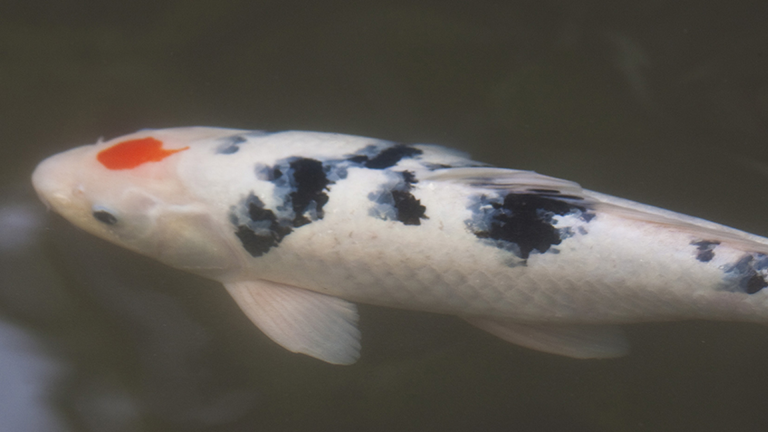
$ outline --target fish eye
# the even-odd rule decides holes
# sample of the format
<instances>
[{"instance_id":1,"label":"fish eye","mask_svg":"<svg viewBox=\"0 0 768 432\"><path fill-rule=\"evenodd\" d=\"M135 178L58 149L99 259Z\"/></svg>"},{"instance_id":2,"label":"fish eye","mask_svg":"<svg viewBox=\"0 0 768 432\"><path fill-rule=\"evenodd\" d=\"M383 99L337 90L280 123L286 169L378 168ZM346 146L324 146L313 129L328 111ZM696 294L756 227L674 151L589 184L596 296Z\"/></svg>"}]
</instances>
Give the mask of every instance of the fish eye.
<instances>
[{"instance_id":1,"label":"fish eye","mask_svg":"<svg viewBox=\"0 0 768 432\"><path fill-rule=\"evenodd\" d=\"M119 220L111 213L101 208L94 208L93 213L93 217L99 221L107 225L115 225Z\"/></svg>"}]
</instances>

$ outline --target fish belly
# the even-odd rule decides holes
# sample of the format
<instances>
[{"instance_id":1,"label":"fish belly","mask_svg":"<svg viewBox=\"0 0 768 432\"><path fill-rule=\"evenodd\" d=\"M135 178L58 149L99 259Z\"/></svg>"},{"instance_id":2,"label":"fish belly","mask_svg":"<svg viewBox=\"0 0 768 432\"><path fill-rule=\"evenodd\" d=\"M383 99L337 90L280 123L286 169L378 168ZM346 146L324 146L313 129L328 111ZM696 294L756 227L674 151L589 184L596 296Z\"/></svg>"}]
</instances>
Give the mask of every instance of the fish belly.
<instances>
[{"instance_id":1,"label":"fish belly","mask_svg":"<svg viewBox=\"0 0 768 432\"><path fill-rule=\"evenodd\" d=\"M747 274L733 269L748 252L722 244L718 245L708 260L703 260L695 243L707 240L694 232L598 213L585 233L577 233L542 252L534 251L525 259L489 240L472 235L465 227L451 227L444 220L411 227L393 222L374 230L367 223L348 221L342 225L327 226L325 221L315 223L313 229L296 233L270 256L264 257L258 273L260 277L358 302L465 316L504 318L528 322L574 323L617 323L687 319L764 320L768 309L766 292L746 293L739 288Z\"/></svg>"}]
</instances>

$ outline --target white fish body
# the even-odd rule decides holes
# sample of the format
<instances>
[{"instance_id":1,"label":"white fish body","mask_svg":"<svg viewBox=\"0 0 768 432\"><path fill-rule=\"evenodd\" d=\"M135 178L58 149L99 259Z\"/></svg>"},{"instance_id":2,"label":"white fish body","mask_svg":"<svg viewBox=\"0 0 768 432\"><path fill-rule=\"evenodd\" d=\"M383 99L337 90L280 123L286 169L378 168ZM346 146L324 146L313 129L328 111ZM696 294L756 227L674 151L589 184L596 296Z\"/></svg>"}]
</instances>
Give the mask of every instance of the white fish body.
<instances>
[{"instance_id":1,"label":"white fish body","mask_svg":"<svg viewBox=\"0 0 768 432\"><path fill-rule=\"evenodd\" d=\"M708 319L765 322L768 318L768 239L692 217L581 189L577 184L531 172L488 167L451 150L432 145L405 145L349 135L306 132L267 132L195 127L141 131L105 142L76 148L44 160L33 174L33 184L44 202L76 225L96 235L166 263L222 282L249 318L272 339L288 349L341 365L355 362L360 349L355 302L456 315L508 341L539 350L580 358L614 357L625 354L629 346L616 324L689 319Z\"/></svg>"}]
</instances>

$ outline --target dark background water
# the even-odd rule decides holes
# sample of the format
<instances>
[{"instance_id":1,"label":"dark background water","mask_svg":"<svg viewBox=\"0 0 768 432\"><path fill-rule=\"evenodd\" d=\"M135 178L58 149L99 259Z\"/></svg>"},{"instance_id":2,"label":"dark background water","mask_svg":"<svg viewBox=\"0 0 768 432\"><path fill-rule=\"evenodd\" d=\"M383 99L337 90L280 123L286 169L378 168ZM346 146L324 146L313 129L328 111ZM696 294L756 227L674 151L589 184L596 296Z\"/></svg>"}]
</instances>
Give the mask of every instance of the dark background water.
<instances>
[{"instance_id":1,"label":"dark background water","mask_svg":"<svg viewBox=\"0 0 768 432\"><path fill-rule=\"evenodd\" d=\"M0 2L0 357L0 432L47 431L760 431L768 431L768 329L758 325L697 322L630 326L633 354L617 361L576 361L512 346L450 317L361 306L363 349L358 365L336 367L281 349L255 329L218 284L179 272L90 237L45 211L30 189L29 176L37 161L58 151L145 128L198 125L275 130L296 129L352 133L407 142L439 143L471 152L477 160L567 178L593 189L702 217L768 236L768 5L764 2L703 1L517 2L474 1L302 2L219 1L45 2Z\"/></svg>"}]
</instances>

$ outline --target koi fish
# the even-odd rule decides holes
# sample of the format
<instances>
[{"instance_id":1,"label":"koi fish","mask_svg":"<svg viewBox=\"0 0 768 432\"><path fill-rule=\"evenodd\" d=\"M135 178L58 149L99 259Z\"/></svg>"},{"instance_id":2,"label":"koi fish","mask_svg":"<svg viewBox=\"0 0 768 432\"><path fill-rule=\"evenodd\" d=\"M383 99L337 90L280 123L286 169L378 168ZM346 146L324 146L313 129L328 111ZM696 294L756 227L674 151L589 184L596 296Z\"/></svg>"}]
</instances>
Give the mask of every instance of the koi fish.
<instances>
[{"instance_id":1,"label":"koi fish","mask_svg":"<svg viewBox=\"0 0 768 432\"><path fill-rule=\"evenodd\" d=\"M610 358L627 354L629 345L619 325L627 323L697 319L768 322L768 239L686 215L582 189L578 184L528 171L497 168L471 160L465 154L434 145L406 144L340 134L292 131L275 133L217 128L193 127L143 131L56 154L40 163L31 179L42 202L83 230L172 266L221 282L250 320L281 347L335 364L353 364L359 357L360 343L355 302L455 315L509 342L537 350L578 358Z\"/></svg>"}]
</instances>

